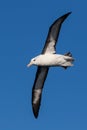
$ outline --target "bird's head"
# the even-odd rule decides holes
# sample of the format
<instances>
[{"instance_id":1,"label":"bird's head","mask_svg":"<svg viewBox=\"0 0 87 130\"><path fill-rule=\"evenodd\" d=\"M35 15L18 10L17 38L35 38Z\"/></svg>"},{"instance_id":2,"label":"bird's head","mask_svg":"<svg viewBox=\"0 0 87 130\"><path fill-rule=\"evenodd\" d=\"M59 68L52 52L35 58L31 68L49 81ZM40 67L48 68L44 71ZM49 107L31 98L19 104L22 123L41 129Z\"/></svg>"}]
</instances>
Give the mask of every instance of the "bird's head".
<instances>
[{"instance_id":1,"label":"bird's head","mask_svg":"<svg viewBox=\"0 0 87 130\"><path fill-rule=\"evenodd\" d=\"M31 67L29 66L37 64L36 63L36 58L32 58L30 62L29 63L28 65L27 63L27 67Z\"/></svg>"}]
</instances>

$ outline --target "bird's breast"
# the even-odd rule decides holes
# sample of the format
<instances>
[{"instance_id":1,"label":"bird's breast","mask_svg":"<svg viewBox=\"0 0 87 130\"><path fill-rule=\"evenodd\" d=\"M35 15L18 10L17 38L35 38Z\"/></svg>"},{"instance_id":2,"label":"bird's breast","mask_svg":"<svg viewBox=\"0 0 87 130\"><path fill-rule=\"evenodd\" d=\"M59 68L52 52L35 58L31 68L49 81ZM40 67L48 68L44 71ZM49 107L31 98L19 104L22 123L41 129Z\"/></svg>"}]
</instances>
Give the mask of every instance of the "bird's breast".
<instances>
[{"instance_id":1,"label":"bird's breast","mask_svg":"<svg viewBox=\"0 0 87 130\"><path fill-rule=\"evenodd\" d=\"M46 55L42 55L38 58L37 63L38 61L37 65L40 66L56 66L60 65L60 63L64 61L63 55L55 54L44 54Z\"/></svg>"}]
</instances>

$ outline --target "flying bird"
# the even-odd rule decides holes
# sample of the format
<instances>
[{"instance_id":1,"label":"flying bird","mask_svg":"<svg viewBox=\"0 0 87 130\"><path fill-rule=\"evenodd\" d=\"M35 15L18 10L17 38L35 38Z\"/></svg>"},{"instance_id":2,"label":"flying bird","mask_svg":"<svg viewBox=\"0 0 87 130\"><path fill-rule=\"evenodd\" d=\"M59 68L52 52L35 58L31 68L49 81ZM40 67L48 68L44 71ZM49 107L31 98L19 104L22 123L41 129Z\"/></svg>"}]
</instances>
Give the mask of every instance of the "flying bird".
<instances>
[{"instance_id":1,"label":"flying bird","mask_svg":"<svg viewBox=\"0 0 87 130\"><path fill-rule=\"evenodd\" d=\"M45 44L44 48L43 49L41 54L31 59L30 63L26 66L28 67L32 65L34 65L38 66L35 79L32 90L32 107L35 118L39 117L38 116L39 111L41 102L42 92L44 84L45 81L48 73L49 67L56 66L60 66L66 69L68 69L66 68L74 65L72 64L74 60L74 58L73 58L71 53L69 52L63 55L59 54L56 54L56 45L58 38L61 26L64 21L71 13L71 12L68 13L60 17L50 26L47 38Z\"/></svg>"}]
</instances>

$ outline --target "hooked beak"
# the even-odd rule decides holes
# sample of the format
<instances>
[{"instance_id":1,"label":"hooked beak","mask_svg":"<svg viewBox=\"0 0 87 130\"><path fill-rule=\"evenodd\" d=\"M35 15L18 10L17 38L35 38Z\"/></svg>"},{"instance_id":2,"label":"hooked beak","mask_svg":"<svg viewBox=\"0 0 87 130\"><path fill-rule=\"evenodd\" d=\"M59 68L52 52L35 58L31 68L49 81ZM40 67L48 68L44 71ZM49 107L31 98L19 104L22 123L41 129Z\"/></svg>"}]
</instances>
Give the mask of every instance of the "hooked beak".
<instances>
[{"instance_id":1,"label":"hooked beak","mask_svg":"<svg viewBox=\"0 0 87 130\"><path fill-rule=\"evenodd\" d=\"M29 67L33 64L32 63L31 61L28 65L27 63L27 67Z\"/></svg>"}]
</instances>

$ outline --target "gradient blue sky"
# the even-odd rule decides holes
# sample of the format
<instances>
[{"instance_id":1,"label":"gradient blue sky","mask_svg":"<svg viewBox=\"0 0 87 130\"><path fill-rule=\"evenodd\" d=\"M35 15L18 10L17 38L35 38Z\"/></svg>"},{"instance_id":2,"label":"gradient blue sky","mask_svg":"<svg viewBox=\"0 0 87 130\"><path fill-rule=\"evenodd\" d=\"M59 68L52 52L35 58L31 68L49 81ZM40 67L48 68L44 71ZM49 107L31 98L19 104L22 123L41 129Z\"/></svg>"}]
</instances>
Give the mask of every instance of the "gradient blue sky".
<instances>
[{"instance_id":1,"label":"gradient blue sky","mask_svg":"<svg viewBox=\"0 0 87 130\"><path fill-rule=\"evenodd\" d=\"M87 130L87 0L82 1L58 0L46 0L42 1L38 0L37 1L23 0L7 1L3 0L3 2L0 1L0 130L54 130L52 129L59 130ZM62 68L51 68L44 86L43 94L41 107L38 119L36 120L33 115L32 111L31 102L31 93L36 71L36 67L32 66L31 68L27 68L26 65L30 60L33 57L39 54L43 48L48 31L49 27L55 19L71 10L72 13L66 20L63 25L60 33L59 42L57 45L57 52L63 54L69 51L71 51L75 60L74 67L68 68L66 71Z\"/></svg>"}]
</instances>

